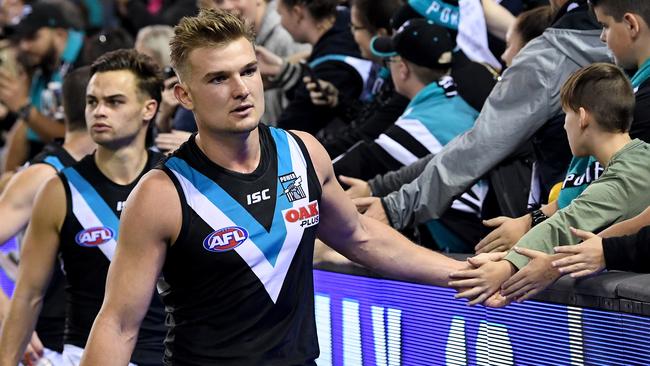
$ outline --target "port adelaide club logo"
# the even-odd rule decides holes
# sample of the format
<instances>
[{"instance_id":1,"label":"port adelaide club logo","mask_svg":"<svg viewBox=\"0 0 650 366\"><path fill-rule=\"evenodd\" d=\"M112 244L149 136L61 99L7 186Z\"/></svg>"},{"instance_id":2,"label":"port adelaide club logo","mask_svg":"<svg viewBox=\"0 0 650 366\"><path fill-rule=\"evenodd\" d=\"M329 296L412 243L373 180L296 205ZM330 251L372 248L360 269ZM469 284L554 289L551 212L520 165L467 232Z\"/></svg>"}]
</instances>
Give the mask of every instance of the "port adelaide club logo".
<instances>
[{"instance_id":1,"label":"port adelaide club logo","mask_svg":"<svg viewBox=\"0 0 650 366\"><path fill-rule=\"evenodd\" d=\"M302 187L302 177L298 176L293 172L291 173L284 175L278 177L283 189L282 195L286 196L289 202L293 202L307 197Z\"/></svg>"}]
</instances>

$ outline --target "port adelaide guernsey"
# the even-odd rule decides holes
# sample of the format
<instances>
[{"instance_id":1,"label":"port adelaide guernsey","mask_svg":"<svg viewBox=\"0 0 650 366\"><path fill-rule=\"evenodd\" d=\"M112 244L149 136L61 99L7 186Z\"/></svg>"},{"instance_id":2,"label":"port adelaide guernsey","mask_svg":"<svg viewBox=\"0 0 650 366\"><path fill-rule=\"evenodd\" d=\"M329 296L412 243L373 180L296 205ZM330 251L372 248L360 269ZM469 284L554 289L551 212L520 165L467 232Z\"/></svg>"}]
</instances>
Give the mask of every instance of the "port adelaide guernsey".
<instances>
[{"instance_id":1,"label":"port adelaide guernsey","mask_svg":"<svg viewBox=\"0 0 650 366\"><path fill-rule=\"evenodd\" d=\"M119 233L119 218L128 196L142 176L154 167L165 157L161 154L149 151L146 165L138 178L128 185L120 185L105 177L95 163L93 154L87 156L78 163L61 171L59 175L63 182L66 193L67 210L61 231L60 256L68 285L66 289L67 295L66 327L64 337L64 342L84 349L94 321L102 305L108 269L114 253ZM160 365L163 355L163 341L166 333L164 308L160 296L154 293L150 307L142 323L131 361L138 365Z\"/></svg>"},{"instance_id":2,"label":"port adelaide guernsey","mask_svg":"<svg viewBox=\"0 0 650 366\"><path fill-rule=\"evenodd\" d=\"M315 326L312 264L314 242L319 220L320 183L303 142L296 135L283 130L260 125L261 158L258 166L250 175L233 172L215 164L199 149L193 137L166 161L162 168L173 181L180 196L183 220L178 239L169 248L162 272L168 287L162 294L168 313L169 332L165 344L165 361L167 365L312 365L319 352Z\"/></svg>"}]
</instances>

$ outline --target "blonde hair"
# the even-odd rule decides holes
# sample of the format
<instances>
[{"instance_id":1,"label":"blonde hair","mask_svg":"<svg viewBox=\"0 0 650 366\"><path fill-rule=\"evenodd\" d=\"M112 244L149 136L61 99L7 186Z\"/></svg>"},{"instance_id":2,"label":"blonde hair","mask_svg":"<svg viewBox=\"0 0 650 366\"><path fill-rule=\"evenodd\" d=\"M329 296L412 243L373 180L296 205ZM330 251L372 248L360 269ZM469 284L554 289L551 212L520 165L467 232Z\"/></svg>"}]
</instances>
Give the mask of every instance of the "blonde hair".
<instances>
[{"instance_id":1,"label":"blonde hair","mask_svg":"<svg viewBox=\"0 0 650 366\"><path fill-rule=\"evenodd\" d=\"M142 28L137 34L135 44L137 49L143 47L152 52L151 55L161 68L170 65L171 60L170 55L170 41L174 34L173 28L166 25L153 25Z\"/></svg>"},{"instance_id":2,"label":"blonde hair","mask_svg":"<svg viewBox=\"0 0 650 366\"><path fill-rule=\"evenodd\" d=\"M189 71L189 64L187 60L191 51L200 48L212 46L220 47L243 37L253 44L255 37L252 27L248 25L239 17L223 10L205 9L201 9L198 16L190 17L184 17L174 29L174 35L170 41L171 55L171 64L182 79Z\"/></svg>"}]
</instances>

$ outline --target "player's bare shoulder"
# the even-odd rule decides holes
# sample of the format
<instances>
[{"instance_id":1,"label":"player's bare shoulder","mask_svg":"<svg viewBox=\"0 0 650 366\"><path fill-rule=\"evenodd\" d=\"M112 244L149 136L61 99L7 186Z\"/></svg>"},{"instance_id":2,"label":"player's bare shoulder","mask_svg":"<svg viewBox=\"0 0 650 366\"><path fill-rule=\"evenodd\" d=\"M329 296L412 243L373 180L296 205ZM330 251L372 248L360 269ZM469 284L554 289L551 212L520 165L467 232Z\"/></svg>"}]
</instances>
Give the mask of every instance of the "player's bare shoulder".
<instances>
[{"instance_id":1,"label":"player's bare shoulder","mask_svg":"<svg viewBox=\"0 0 650 366\"><path fill-rule=\"evenodd\" d=\"M131 202L147 208L172 209L176 206L180 207L180 202L174 184L168 175L163 171L159 169L152 169L143 176L131 193L127 201L127 206L131 206Z\"/></svg>"},{"instance_id":2,"label":"player's bare shoulder","mask_svg":"<svg viewBox=\"0 0 650 366\"><path fill-rule=\"evenodd\" d=\"M163 171L159 169L153 169L144 175L130 194L126 202L126 206L122 216L121 221L125 221L141 227L157 227L160 235L168 237L175 237L179 230L182 220L180 199L174 184L168 175Z\"/></svg>"},{"instance_id":3,"label":"player's bare shoulder","mask_svg":"<svg viewBox=\"0 0 650 366\"><path fill-rule=\"evenodd\" d=\"M45 225L53 224L57 230L61 227L66 214L66 195L63 182L60 177L55 175L50 177L41 187L36 196L34 205L32 221L41 222Z\"/></svg>"}]
</instances>

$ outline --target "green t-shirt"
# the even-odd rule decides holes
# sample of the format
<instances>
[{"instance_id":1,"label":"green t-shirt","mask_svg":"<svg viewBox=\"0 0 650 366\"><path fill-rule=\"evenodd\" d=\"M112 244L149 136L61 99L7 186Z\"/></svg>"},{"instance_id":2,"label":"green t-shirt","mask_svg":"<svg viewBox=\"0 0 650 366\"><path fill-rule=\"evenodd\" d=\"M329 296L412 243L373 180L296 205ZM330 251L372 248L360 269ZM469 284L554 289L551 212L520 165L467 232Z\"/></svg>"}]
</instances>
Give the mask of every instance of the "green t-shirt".
<instances>
[{"instance_id":1,"label":"green t-shirt","mask_svg":"<svg viewBox=\"0 0 650 366\"><path fill-rule=\"evenodd\" d=\"M570 233L570 226L588 231L596 232L616 223L633 217L639 214L650 205L650 194L648 194L648 182L650 182L650 145L640 140L636 139L629 143L614 155L598 180L593 181L582 193L567 206L557 212L550 218L533 228L518 241L517 246L537 250L548 253L553 253L553 247L559 245L577 244L579 240ZM505 257L519 269L528 263L528 258L512 251Z\"/></svg>"},{"instance_id":2,"label":"green t-shirt","mask_svg":"<svg viewBox=\"0 0 650 366\"><path fill-rule=\"evenodd\" d=\"M570 203L584 191L590 183L597 179L603 171L603 169L595 158L591 157L573 157L569 167L568 172L558 198L558 205L560 209L567 207ZM640 85L650 78L650 58L644 62L631 79L631 81L636 93Z\"/></svg>"}]
</instances>

